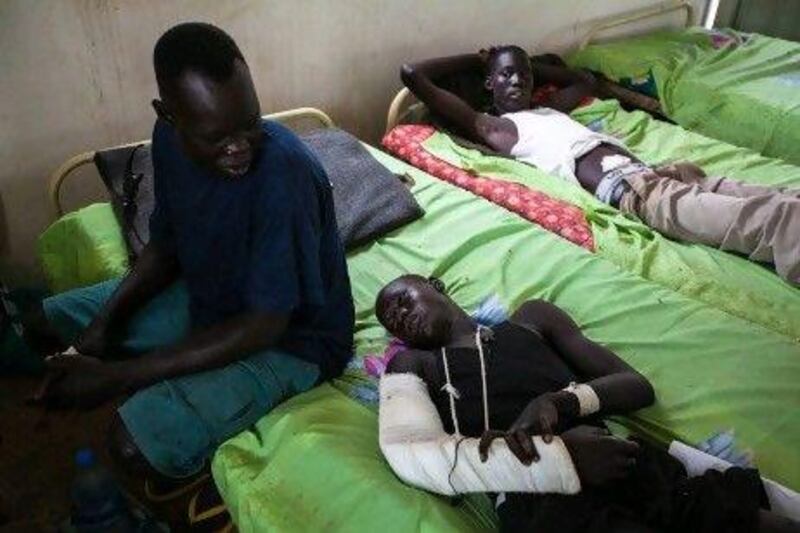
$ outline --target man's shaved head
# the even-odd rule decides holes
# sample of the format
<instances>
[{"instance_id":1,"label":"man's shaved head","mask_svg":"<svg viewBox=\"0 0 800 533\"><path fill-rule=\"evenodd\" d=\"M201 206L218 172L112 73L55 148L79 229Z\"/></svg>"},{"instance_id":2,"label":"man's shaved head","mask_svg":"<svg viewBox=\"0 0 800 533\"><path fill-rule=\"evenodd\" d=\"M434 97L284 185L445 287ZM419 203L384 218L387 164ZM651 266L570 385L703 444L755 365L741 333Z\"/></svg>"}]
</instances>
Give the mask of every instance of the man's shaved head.
<instances>
[{"instance_id":1,"label":"man's shaved head","mask_svg":"<svg viewBox=\"0 0 800 533\"><path fill-rule=\"evenodd\" d=\"M256 160L263 135L260 105L248 67L238 47L231 37L220 29L206 23L184 23L169 29L157 42L153 53L155 72L161 99L152 102L159 117L172 125L177 134L186 155L198 165L221 177L237 179L248 173Z\"/></svg>"},{"instance_id":2,"label":"man's shaved head","mask_svg":"<svg viewBox=\"0 0 800 533\"><path fill-rule=\"evenodd\" d=\"M160 37L154 48L153 59L156 78L160 91L168 90L186 71L192 71L217 82L227 81L234 74L234 67L237 60L245 63L244 57L233 39L221 29L206 23L193 22L176 25Z\"/></svg>"}]
</instances>

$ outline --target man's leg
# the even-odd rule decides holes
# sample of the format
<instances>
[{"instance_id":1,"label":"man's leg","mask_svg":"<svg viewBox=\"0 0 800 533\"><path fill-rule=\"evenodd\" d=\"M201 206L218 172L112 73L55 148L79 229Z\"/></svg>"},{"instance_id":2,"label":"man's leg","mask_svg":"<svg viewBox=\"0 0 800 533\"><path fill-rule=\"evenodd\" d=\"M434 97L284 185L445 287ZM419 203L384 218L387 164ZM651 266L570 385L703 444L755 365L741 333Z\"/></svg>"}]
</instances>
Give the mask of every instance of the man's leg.
<instances>
[{"instance_id":1,"label":"man's leg","mask_svg":"<svg viewBox=\"0 0 800 533\"><path fill-rule=\"evenodd\" d=\"M800 189L795 189L752 184L746 183L725 177L713 176L700 178L696 182L700 188L705 191L733 197L743 198L767 195L782 195L788 197L800 199Z\"/></svg>"},{"instance_id":2,"label":"man's leg","mask_svg":"<svg viewBox=\"0 0 800 533\"><path fill-rule=\"evenodd\" d=\"M121 279L114 279L93 286L76 289L59 294L44 300L40 311L28 321L34 326L33 336L40 337L51 345L58 345L62 349L73 344L81 333L101 311L120 283ZM169 287L143 307L118 334L117 342L118 347L129 353L143 353L159 347L175 343L184 337L190 328L188 294L183 283L179 282Z\"/></svg>"},{"instance_id":3,"label":"man's leg","mask_svg":"<svg viewBox=\"0 0 800 533\"><path fill-rule=\"evenodd\" d=\"M613 501L613 496L608 498L598 498L596 490L583 490L579 495L507 493L502 498L502 503L496 504L496 509L500 524L500 533L514 533L522 531L555 531L569 533L655 533L656 529L647 526L642 519L633 512L627 512ZM611 486L603 490L614 491L619 487Z\"/></svg>"},{"instance_id":4,"label":"man's leg","mask_svg":"<svg viewBox=\"0 0 800 533\"><path fill-rule=\"evenodd\" d=\"M660 177L652 172L628 178L632 190L625 193L620 201L620 210L634 214L649 226L667 236L691 242L695 242L745 254L752 260L773 263L779 275L793 284L800 284L800 239L796 238L800 222L800 199L780 194L773 194L742 198L708 192L696 184L691 185L672 179Z\"/></svg>"},{"instance_id":5,"label":"man's leg","mask_svg":"<svg viewBox=\"0 0 800 533\"><path fill-rule=\"evenodd\" d=\"M138 392L120 407L117 418L112 425L109 442L113 454L131 474L158 479L188 480L202 470L213 453L221 443L249 427L281 402L314 386L319 378L319 370L317 366L280 351L266 351L222 368L165 381Z\"/></svg>"},{"instance_id":6,"label":"man's leg","mask_svg":"<svg viewBox=\"0 0 800 533\"><path fill-rule=\"evenodd\" d=\"M119 284L120 279L113 279L92 286L75 289L46 298L23 317L23 324L25 341L33 349L42 355L49 355L64 350L75 341L78 336L98 313Z\"/></svg>"},{"instance_id":7,"label":"man's leg","mask_svg":"<svg viewBox=\"0 0 800 533\"><path fill-rule=\"evenodd\" d=\"M735 197L743 198L754 196L769 195L777 193L796 198L800 198L800 188L790 188L751 184L725 177L713 176L707 176L701 168L689 162L681 162L673 164L662 166L655 169L656 175L677 180L689 185L696 184L704 191Z\"/></svg>"}]
</instances>

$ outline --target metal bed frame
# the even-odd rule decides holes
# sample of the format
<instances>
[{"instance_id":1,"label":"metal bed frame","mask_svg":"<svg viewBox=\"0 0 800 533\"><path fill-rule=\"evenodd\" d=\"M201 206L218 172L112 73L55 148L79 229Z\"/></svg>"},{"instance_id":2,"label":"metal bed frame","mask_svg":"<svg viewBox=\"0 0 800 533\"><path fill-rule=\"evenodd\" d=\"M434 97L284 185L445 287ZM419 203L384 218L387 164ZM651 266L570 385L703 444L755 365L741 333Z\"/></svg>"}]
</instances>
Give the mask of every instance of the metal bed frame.
<instances>
[{"instance_id":1,"label":"metal bed frame","mask_svg":"<svg viewBox=\"0 0 800 533\"><path fill-rule=\"evenodd\" d=\"M585 48L599 34L610 29L652 18L656 18L669 13L686 10L685 28L691 26L694 22L694 7L690 1L679 1L664 4L626 14L619 17L610 18L593 26L579 44L579 49Z\"/></svg>"},{"instance_id":2,"label":"metal bed frame","mask_svg":"<svg viewBox=\"0 0 800 533\"><path fill-rule=\"evenodd\" d=\"M579 45L579 49L583 49L595 39L598 35L607 30L676 12L686 11L685 27L691 26L694 22L695 10L691 2L682 0L659 5L649 8L632 12L604 20L591 27ZM392 100L387 112L386 129L387 133L398 124L402 116L416 100L409 90L404 87L398 91Z\"/></svg>"},{"instance_id":3,"label":"metal bed frame","mask_svg":"<svg viewBox=\"0 0 800 533\"><path fill-rule=\"evenodd\" d=\"M54 172L49 181L49 198L54 218L63 217L64 211L61 199L61 192L64 184L68 177L72 176L74 172L83 166L94 162L94 158L97 151L89 151L74 156L67 160ZM317 122L323 128L335 127L334 122L326 113L318 109L309 107L302 107L264 115L263 118L272 120L287 124L294 122L305 121ZM123 148L150 143L150 139L104 148L103 150Z\"/></svg>"}]
</instances>

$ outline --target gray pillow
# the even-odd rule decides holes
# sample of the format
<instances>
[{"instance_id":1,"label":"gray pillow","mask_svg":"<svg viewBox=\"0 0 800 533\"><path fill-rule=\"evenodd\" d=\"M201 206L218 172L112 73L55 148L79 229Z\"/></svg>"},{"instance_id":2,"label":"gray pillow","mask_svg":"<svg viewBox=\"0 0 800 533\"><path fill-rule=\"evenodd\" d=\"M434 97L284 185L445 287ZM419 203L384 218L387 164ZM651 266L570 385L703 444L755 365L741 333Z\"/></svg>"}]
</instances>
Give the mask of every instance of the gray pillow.
<instances>
[{"instance_id":1,"label":"gray pillow","mask_svg":"<svg viewBox=\"0 0 800 533\"><path fill-rule=\"evenodd\" d=\"M319 160L332 183L337 223L345 247L350 249L375 239L393 230L421 217L424 213L408 189L399 178L376 160L355 137L339 129L320 129L299 136Z\"/></svg>"},{"instance_id":2,"label":"gray pillow","mask_svg":"<svg viewBox=\"0 0 800 533\"><path fill-rule=\"evenodd\" d=\"M423 211L400 179L374 159L355 137L339 129L323 129L299 136L318 158L332 183L336 218L341 238L347 250L363 244L422 216ZM152 161L149 143L138 146L97 151L94 160L100 174L110 194L113 207L121 226L133 261L149 239L149 218L154 206Z\"/></svg>"}]
</instances>

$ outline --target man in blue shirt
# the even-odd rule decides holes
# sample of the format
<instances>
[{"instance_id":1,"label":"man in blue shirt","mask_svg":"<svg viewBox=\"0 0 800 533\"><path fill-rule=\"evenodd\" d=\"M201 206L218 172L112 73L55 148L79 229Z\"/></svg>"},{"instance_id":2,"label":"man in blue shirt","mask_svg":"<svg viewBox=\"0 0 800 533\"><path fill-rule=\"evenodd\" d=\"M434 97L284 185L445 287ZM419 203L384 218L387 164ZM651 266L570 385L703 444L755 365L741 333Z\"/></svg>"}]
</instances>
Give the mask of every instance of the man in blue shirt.
<instances>
[{"instance_id":1,"label":"man in blue shirt","mask_svg":"<svg viewBox=\"0 0 800 533\"><path fill-rule=\"evenodd\" d=\"M322 167L294 134L279 124L262 120L260 106L247 65L232 38L208 24L188 23L171 28L155 45L154 62L160 97L152 103L158 115L152 145L156 205L151 220L151 239L126 278L57 296L43 302L46 318L61 340L78 352L48 358L49 372L35 397L43 403L65 406L91 406L131 392L112 425L112 452L130 464L152 467L166 478L186 478L199 472L219 444L255 422L279 402L341 373L352 353L354 312L345 259L335 220L331 186ZM121 350L143 353L137 358L119 359Z\"/></svg>"}]
</instances>

